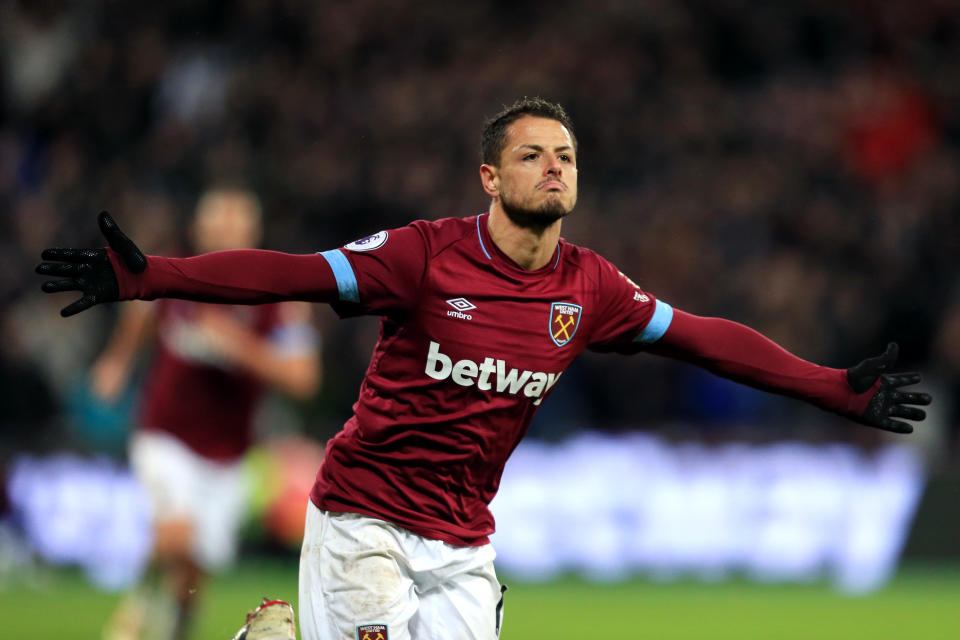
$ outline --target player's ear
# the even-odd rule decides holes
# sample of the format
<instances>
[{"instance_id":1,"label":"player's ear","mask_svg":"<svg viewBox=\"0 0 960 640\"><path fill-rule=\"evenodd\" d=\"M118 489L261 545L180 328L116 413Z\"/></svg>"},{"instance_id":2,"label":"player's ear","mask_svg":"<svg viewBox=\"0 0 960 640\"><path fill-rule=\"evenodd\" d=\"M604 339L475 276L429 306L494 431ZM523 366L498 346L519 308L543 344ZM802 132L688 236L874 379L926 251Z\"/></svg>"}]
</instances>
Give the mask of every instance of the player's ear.
<instances>
[{"instance_id":1,"label":"player's ear","mask_svg":"<svg viewBox=\"0 0 960 640\"><path fill-rule=\"evenodd\" d=\"M480 168L480 175L483 188L486 193L492 197L498 197L500 182L499 173L497 167L489 164L483 164Z\"/></svg>"}]
</instances>

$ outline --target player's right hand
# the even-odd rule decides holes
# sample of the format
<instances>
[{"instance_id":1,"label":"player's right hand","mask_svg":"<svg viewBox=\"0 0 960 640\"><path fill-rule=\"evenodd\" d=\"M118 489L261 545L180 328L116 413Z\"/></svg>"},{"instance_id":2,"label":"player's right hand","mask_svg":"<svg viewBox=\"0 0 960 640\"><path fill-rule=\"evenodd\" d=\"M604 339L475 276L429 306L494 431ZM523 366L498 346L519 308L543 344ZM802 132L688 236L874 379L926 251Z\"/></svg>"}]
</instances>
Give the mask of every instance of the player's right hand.
<instances>
[{"instance_id":1,"label":"player's right hand","mask_svg":"<svg viewBox=\"0 0 960 640\"><path fill-rule=\"evenodd\" d=\"M59 314L64 317L72 316L97 304L116 301L120 295L117 278L106 248L89 249L51 248L43 251L41 257L44 262L37 266L36 271L40 275L57 277L62 279L45 281L40 288L46 293L69 291L82 291L82 297L62 309ZM140 250L120 229L108 212L102 211L98 217L98 225L109 246L119 257L124 266L137 275L147 268L147 259Z\"/></svg>"},{"instance_id":2,"label":"player's right hand","mask_svg":"<svg viewBox=\"0 0 960 640\"><path fill-rule=\"evenodd\" d=\"M933 399L929 393L901 391L901 387L910 386L922 381L919 373L890 373L897 360L899 349L897 343L890 343L884 354L868 359L847 370L847 380L855 393L864 393L876 387L874 394L862 415L852 417L862 424L897 433L912 433L913 425L894 418L922 421L926 416L925 411L912 405L929 405Z\"/></svg>"}]
</instances>

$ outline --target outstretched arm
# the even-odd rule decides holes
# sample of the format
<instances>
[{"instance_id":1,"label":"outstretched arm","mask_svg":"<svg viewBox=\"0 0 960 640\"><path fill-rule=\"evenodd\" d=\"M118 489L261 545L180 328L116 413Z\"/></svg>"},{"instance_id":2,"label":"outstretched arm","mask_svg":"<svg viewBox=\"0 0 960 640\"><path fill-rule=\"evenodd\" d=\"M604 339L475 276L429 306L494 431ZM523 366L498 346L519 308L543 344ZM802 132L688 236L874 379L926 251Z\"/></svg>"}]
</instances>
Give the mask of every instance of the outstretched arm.
<instances>
[{"instance_id":1,"label":"outstretched arm","mask_svg":"<svg viewBox=\"0 0 960 640\"><path fill-rule=\"evenodd\" d=\"M338 298L337 282L327 260L319 254L298 255L265 250L245 249L222 251L185 258L147 256L147 269L140 275L125 269L117 252L107 249L109 259L117 278L118 300L138 299L177 298L206 302L236 304L258 304L290 300L317 302L335 302Z\"/></svg>"},{"instance_id":2,"label":"outstretched arm","mask_svg":"<svg viewBox=\"0 0 960 640\"><path fill-rule=\"evenodd\" d=\"M139 299L149 300L163 297L232 304L257 304L286 300L299 300L315 302L334 302L339 298L337 281L326 259L320 254L298 255L252 249L217 252L189 258L169 258L145 255L119 228L108 213L100 212L98 223L109 247L97 249L47 249L42 254L43 263L36 268L37 273L60 279L43 282L43 292L81 291L83 296L60 311L64 317L76 314L96 304L120 300Z\"/></svg>"},{"instance_id":3,"label":"outstretched arm","mask_svg":"<svg viewBox=\"0 0 960 640\"><path fill-rule=\"evenodd\" d=\"M898 347L892 343L883 355L868 359L849 369L835 369L814 364L797 357L753 329L725 319L701 317L674 310L673 319L660 340L649 347L650 352L690 362L719 375L757 388L805 400L824 409L843 415L863 424L899 433L911 433L912 425L897 419L923 420L926 412L910 405L926 405L931 403L930 394L900 391L899 387L920 383L920 375L913 373L889 374L898 356Z\"/></svg>"}]
</instances>

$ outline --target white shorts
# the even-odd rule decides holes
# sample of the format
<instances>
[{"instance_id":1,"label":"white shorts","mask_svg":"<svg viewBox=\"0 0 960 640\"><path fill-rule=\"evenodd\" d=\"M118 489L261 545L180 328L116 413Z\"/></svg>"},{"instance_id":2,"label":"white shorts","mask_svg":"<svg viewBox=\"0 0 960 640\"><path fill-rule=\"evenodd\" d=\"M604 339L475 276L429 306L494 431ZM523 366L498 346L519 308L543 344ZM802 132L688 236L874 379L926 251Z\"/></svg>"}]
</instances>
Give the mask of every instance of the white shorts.
<instances>
[{"instance_id":1,"label":"white shorts","mask_svg":"<svg viewBox=\"0 0 960 640\"><path fill-rule=\"evenodd\" d=\"M308 501L304 541L301 554L299 584L300 629L302 640L494 640L499 637L503 606L502 591L493 567L495 552L490 544L477 547L459 547L419 536L390 523L367 516L322 511Z\"/></svg>"},{"instance_id":2,"label":"white shorts","mask_svg":"<svg viewBox=\"0 0 960 640\"><path fill-rule=\"evenodd\" d=\"M202 457L175 437L161 432L141 431L133 435L130 445L130 463L134 474L151 498L154 520L185 519L193 524L192 557L199 566L209 571L219 570L230 564L236 555L238 532L245 510L247 494L247 481L241 462L221 463Z\"/></svg>"}]
</instances>

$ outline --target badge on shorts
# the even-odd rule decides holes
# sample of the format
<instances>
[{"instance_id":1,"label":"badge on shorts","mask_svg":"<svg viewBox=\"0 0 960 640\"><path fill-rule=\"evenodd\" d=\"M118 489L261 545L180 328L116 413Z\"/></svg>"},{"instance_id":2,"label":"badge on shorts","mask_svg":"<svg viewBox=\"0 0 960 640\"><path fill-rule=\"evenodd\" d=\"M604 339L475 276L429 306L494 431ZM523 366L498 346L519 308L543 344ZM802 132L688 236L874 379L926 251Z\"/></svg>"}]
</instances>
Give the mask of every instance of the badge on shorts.
<instances>
[{"instance_id":1,"label":"badge on shorts","mask_svg":"<svg viewBox=\"0 0 960 640\"><path fill-rule=\"evenodd\" d=\"M582 306L567 302L555 302L551 304L550 313L550 318L549 331L552 339L558 347L563 347L572 339L576 332L578 327L581 315Z\"/></svg>"},{"instance_id":2,"label":"badge on shorts","mask_svg":"<svg viewBox=\"0 0 960 640\"><path fill-rule=\"evenodd\" d=\"M366 624L357 627L357 640L389 640L387 624Z\"/></svg>"}]
</instances>

